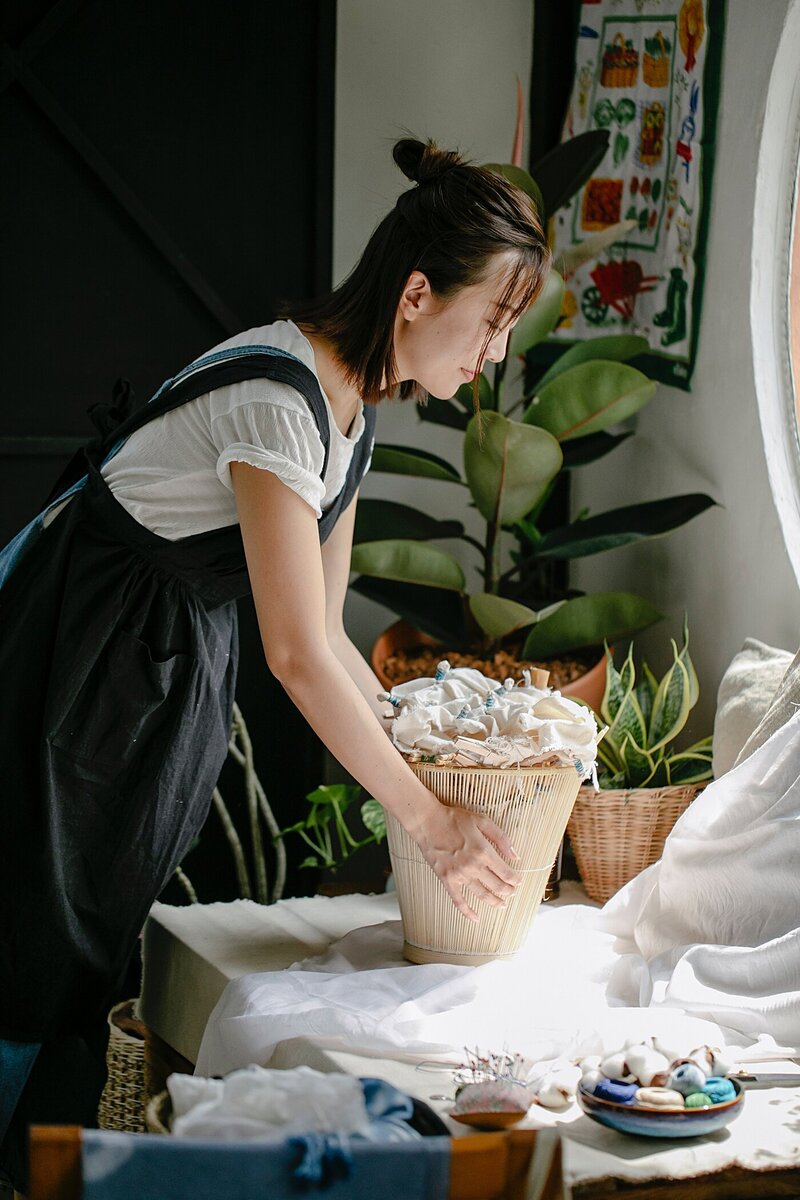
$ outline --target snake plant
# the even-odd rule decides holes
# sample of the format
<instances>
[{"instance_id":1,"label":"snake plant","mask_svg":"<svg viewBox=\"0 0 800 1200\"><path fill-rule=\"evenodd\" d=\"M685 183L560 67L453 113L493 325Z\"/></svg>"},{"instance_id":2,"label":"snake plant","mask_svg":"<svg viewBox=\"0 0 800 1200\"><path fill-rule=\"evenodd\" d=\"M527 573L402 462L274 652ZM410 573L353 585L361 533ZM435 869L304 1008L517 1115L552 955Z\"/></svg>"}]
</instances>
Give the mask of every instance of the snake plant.
<instances>
[{"instance_id":1,"label":"snake plant","mask_svg":"<svg viewBox=\"0 0 800 1200\"><path fill-rule=\"evenodd\" d=\"M709 735L680 752L671 745L683 729L699 694L697 676L688 651L688 628L684 623L684 644L680 651L672 639L673 661L661 681L657 680L644 661L638 683L632 644L620 671L616 670L611 652L607 648L606 685L600 713L595 715L599 728L608 728L598 746L600 788L614 789L694 784L708 780L712 774L712 740Z\"/></svg>"}]
</instances>

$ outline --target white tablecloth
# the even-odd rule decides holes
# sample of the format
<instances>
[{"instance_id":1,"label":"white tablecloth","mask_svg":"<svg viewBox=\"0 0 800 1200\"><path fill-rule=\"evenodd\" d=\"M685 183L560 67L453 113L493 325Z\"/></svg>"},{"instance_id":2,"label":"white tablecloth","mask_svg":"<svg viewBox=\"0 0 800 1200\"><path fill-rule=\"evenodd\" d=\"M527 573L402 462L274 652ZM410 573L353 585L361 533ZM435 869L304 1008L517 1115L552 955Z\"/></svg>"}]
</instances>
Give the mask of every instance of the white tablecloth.
<instances>
[{"instance_id":1,"label":"white tablecloth","mask_svg":"<svg viewBox=\"0 0 800 1200\"><path fill-rule=\"evenodd\" d=\"M261 971L280 971L303 958L321 954L351 929L397 921L399 914L394 896L349 896L285 901L268 909L249 902L180 908L156 905L145 933L145 972L140 1014L151 1029L192 1062L196 1062L205 1021L230 981ZM793 1167L800 1171L800 1086L749 1092L741 1118L724 1131L701 1140L658 1143L617 1134L591 1121L574 1105L558 1113L534 1106L526 1121L531 1127L558 1126L564 1137L565 1174L570 1185L608 1177L632 1180L691 1177L737 1165L752 1170ZM303 1064L322 1070L341 1070L361 1075L376 1075L425 1100L444 1115L449 1105L453 1089L450 1068L440 1063L420 1066L421 1055L355 1052L346 1037L318 1037L309 1034L280 1040L269 1058L270 1066L289 1068ZM800 1065L769 1061L762 1069L797 1071L800 1085ZM581 898L575 885L565 885L563 902ZM481 1047L495 1049L489 1027ZM464 1134L463 1127L447 1121L454 1133ZM627 1010L617 1010L617 1018L624 1023Z\"/></svg>"}]
</instances>

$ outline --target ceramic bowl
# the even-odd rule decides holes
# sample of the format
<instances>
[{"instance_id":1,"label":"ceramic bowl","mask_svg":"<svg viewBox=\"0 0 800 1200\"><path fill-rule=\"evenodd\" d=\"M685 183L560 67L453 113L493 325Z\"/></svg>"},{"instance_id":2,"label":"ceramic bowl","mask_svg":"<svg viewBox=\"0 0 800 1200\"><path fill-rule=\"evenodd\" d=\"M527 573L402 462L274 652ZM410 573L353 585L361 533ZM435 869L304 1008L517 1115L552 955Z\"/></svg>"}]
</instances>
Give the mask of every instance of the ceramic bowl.
<instances>
[{"instance_id":1,"label":"ceramic bowl","mask_svg":"<svg viewBox=\"0 0 800 1200\"><path fill-rule=\"evenodd\" d=\"M744 1102L744 1091L737 1081L731 1080L736 1091L735 1097L722 1103L693 1109L665 1108L648 1108L614 1102L598 1098L579 1087L577 1098L580 1106L587 1115L600 1123L618 1131L643 1136L666 1138L682 1138L706 1135L719 1130L737 1118L742 1110Z\"/></svg>"}]
</instances>

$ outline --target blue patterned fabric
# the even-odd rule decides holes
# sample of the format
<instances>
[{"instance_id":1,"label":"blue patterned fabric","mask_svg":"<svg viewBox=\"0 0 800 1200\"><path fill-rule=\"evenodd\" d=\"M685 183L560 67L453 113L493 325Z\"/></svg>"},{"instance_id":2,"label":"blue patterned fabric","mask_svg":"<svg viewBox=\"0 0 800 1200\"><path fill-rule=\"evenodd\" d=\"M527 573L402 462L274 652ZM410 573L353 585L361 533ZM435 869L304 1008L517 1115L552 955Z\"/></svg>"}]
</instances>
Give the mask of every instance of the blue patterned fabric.
<instances>
[{"instance_id":1,"label":"blue patterned fabric","mask_svg":"<svg viewBox=\"0 0 800 1200\"><path fill-rule=\"evenodd\" d=\"M289 1144L227 1143L195 1142L164 1137L85 1130L83 1134L83 1200L220 1200L294 1200L298 1195L311 1193L329 1200L387 1200L440 1200L449 1190L450 1139L445 1137L421 1138L413 1144L375 1144L351 1141L345 1161L340 1156L327 1175L316 1182L294 1176L298 1164L298 1148Z\"/></svg>"}]
</instances>

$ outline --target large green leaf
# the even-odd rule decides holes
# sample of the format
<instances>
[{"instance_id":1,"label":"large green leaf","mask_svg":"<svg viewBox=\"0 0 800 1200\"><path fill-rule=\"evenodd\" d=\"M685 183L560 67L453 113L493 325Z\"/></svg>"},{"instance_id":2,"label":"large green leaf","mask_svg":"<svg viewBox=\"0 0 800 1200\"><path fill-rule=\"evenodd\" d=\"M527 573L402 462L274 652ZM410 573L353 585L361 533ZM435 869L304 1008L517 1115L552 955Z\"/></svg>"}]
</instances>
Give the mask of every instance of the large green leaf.
<instances>
[{"instance_id":1,"label":"large green leaf","mask_svg":"<svg viewBox=\"0 0 800 1200\"><path fill-rule=\"evenodd\" d=\"M680 660L675 642L672 641L674 660L670 668L660 682L654 699L651 717L649 737L651 751L656 751L671 742L680 732L685 724L690 710L690 680L684 663Z\"/></svg>"},{"instance_id":2,"label":"large green leaf","mask_svg":"<svg viewBox=\"0 0 800 1200\"><path fill-rule=\"evenodd\" d=\"M520 520L531 510L552 478L558 473L562 462L562 453L558 441L548 433L509 419L499 413L488 412L471 420L464 440L464 464L467 481L475 504L486 520L508 525Z\"/></svg>"},{"instance_id":3,"label":"large green leaf","mask_svg":"<svg viewBox=\"0 0 800 1200\"><path fill-rule=\"evenodd\" d=\"M533 626L527 638L523 652L525 658L540 659L557 656L563 653L628 637L661 619L662 615L647 599L628 593L614 592L583 596L566 601L553 615Z\"/></svg>"},{"instance_id":4,"label":"large green leaf","mask_svg":"<svg viewBox=\"0 0 800 1200\"><path fill-rule=\"evenodd\" d=\"M493 639L501 638L536 621L538 614L526 606L490 593L473 593L469 598L469 606L476 621L487 636Z\"/></svg>"},{"instance_id":5,"label":"large green leaf","mask_svg":"<svg viewBox=\"0 0 800 1200\"><path fill-rule=\"evenodd\" d=\"M531 174L541 190L545 211L548 219L578 191L591 177L607 152L610 136L609 130L592 130L557 145L539 160L531 169Z\"/></svg>"},{"instance_id":6,"label":"large green leaf","mask_svg":"<svg viewBox=\"0 0 800 1200\"><path fill-rule=\"evenodd\" d=\"M631 429L616 435L600 432L584 437L576 438L562 443L562 449L564 456L563 469L567 470L593 462L603 457L634 434Z\"/></svg>"},{"instance_id":7,"label":"large green leaf","mask_svg":"<svg viewBox=\"0 0 800 1200\"><path fill-rule=\"evenodd\" d=\"M375 470L389 473L422 477L462 483L460 475L447 461L419 448L385 444L376 444L373 451L371 467Z\"/></svg>"},{"instance_id":8,"label":"large green leaf","mask_svg":"<svg viewBox=\"0 0 800 1200\"><path fill-rule=\"evenodd\" d=\"M557 271L551 270L537 299L520 317L510 335L508 353L510 357L524 354L530 349L548 336L556 324L560 315L564 290L564 283Z\"/></svg>"},{"instance_id":9,"label":"large green leaf","mask_svg":"<svg viewBox=\"0 0 800 1200\"><path fill-rule=\"evenodd\" d=\"M463 597L459 593L440 588L360 576L350 585L351 589L386 608L391 612L408 621L419 629L449 646L462 646L466 639L466 628Z\"/></svg>"},{"instance_id":10,"label":"large green leaf","mask_svg":"<svg viewBox=\"0 0 800 1200\"><path fill-rule=\"evenodd\" d=\"M610 335L576 343L564 352L549 368L539 380L536 387L537 393L548 383L569 369L583 362L594 360L617 361L622 362L648 351L649 345L645 338L634 335Z\"/></svg>"},{"instance_id":11,"label":"large green leaf","mask_svg":"<svg viewBox=\"0 0 800 1200\"><path fill-rule=\"evenodd\" d=\"M430 396L426 403L419 403L416 408L420 420L464 431L469 421L469 414L449 400L443 400Z\"/></svg>"},{"instance_id":12,"label":"large green leaf","mask_svg":"<svg viewBox=\"0 0 800 1200\"><path fill-rule=\"evenodd\" d=\"M546 429L561 440L581 437L606 429L634 414L652 399L657 385L639 371L623 363L594 360L577 365L565 371L539 391L522 417L524 422Z\"/></svg>"},{"instance_id":13,"label":"large green leaf","mask_svg":"<svg viewBox=\"0 0 800 1200\"><path fill-rule=\"evenodd\" d=\"M419 510L393 501L370 499L361 497L357 506L353 541L357 544L390 538L412 538L422 540L429 540L464 536L463 523L453 520L438 520Z\"/></svg>"},{"instance_id":14,"label":"large green leaf","mask_svg":"<svg viewBox=\"0 0 800 1200\"><path fill-rule=\"evenodd\" d=\"M498 173L524 192L534 201L542 223L545 224L545 209L542 194L538 185L529 173L521 167L512 164L484 163L484 168Z\"/></svg>"},{"instance_id":15,"label":"large green leaf","mask_svg":"<svg viewBox=\"0 0 800 1200\"><path fill-rule=\"evenodd\" d=\"M351 561L351 569L361 574L392 580L426 585L456 591L463 591L465 586L464 573L458 561L450 554L426 543L405 539L383 539L353 546Z\"/></svg>"},{"instance_id":16,"label":"large green leaf","mask_svg":"<svg viewBox=\"0 0 800 1200\"><path fill-rule=\"evenodd\" d=\"M689 494L611 510L549 531L538 540L532 550L533 556L561 559L576 559L616 548L635 542L663 535L684 524L716 503L705 494Z\"/></svg>"}]
</instances>

